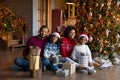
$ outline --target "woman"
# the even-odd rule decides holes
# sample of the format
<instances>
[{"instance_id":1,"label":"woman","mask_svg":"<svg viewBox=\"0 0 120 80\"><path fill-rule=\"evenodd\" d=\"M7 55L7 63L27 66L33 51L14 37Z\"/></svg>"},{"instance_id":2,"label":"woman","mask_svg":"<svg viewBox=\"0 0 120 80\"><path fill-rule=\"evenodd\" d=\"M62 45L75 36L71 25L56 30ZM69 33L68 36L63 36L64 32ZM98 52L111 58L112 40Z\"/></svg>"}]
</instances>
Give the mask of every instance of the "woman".
<instances>
[{"instance_id":1,"label":"woman","mask_svg":"<svg viewBox=\"0 0 120 80\"><path fill-rule=\"evenodd\" d=\"M64 57L70 57L74 47L76 44L75 38L76 32L76 30L74 26L68 26L64 32L63 36L64 34L64 36L62 40L61 47L61 55Z\"/></svg>"}]
</instances>

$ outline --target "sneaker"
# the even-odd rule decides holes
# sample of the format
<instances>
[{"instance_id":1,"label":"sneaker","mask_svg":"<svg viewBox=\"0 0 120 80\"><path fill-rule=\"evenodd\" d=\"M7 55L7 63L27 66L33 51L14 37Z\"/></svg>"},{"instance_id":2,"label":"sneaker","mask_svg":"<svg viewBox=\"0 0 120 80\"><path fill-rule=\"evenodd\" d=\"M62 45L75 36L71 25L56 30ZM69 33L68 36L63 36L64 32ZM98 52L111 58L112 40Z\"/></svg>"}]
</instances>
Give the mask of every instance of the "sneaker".
<instances>
[{"instance_id":1,"label":"sneaker","mask_svg":"<svg viewBox=\"0 0 120 80\"><path fill-rule=\"evenodd\" d=\"M15 65L11 67L12 70L17 71L21 71L23 69L20 67Z\"/></svg>"},{"instance_id":2,"label":"sneaker","mask_svg":"<svg viewBox=\"0 0 120 80\"><path fill-rule=\"evenodd\" d=\"M88 71L86 70L80 70L81 74L82 73L88 74Z\"/></svg>"},{"instance_id":3,"label":"sneaker","mask_svg":"<svg viewBox=\"0 0 120 80\"><path fill-rule=\"evenodd\" d=\"M46 66L42 66L42 71L46 71Z\"/></svg>"},{"instance_id":4,"label":"sneaker","mask_svg":"<svg viewBox=\"0 0 120 80\"><path fill-rule=\"evenodd\" d=\"M96 73L96 71L93 67L89 67L87 68L88 74L89 74L92 75L90 74Z\"/></svg>"}]
</instances>

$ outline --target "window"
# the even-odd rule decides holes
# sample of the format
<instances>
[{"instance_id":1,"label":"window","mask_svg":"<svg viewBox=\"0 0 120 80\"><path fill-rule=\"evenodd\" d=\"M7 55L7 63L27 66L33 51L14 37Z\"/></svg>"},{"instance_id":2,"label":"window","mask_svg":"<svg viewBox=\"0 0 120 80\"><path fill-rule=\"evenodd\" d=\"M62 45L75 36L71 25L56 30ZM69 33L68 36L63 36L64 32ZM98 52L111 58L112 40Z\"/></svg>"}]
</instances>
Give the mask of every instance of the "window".
<instances>
[{"instance_id":1,"label":"window","mask_svg":"<svg viewBox=\"0 0 120 80\"><path fill-rule=\"evenodd\" d=\"M38 23L39 27L41 25L47 25L47 10L48 12L47 8L48 4L48 0L38 0Z\"/></svg>"}]
</instances>

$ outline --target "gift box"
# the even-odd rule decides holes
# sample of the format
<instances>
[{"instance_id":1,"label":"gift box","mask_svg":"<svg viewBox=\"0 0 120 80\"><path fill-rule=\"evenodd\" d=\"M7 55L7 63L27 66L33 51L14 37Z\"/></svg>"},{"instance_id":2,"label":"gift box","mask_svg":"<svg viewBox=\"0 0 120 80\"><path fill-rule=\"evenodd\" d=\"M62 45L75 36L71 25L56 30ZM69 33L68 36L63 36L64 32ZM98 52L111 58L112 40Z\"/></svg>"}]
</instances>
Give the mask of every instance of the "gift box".
<instances>
[{"instance_id":1,"label":"gift box","mask_svg":"<svg viewBox=\"0 0 120 80\"><path fill-rule=\"evenodd\" d=\"M39 47L31 46L30 47L30 52L29 57L30 55L29 62L29 66L30 70L38 70L40 67L41 66L40 61L40 55L41 49Z\"/></svg>"},{"instance_id":2,"label":"gift box","mask_svg":"<svg viewBox=\"0 0 120 80\"><path fill-rule=\"evenodd\" d=\"M29 60L29 66L30 72L30 76L36 79L42 76L40 75L41 73L41 68L40 55L41 49L39 47L31 46L30 45L30 49Z\"/></svg>"},{"instance_id":3,"label":"gift box","mask_svg":"<svg viewBox=\"0 0 120 80\"><path fill-rule=\"evenodd\" d=\"M41 56L30 56L29 64L30 62L29 66L30 70L38 70L40 66L39 65L40 61L39 63L40 57Z\"/></svg>"},{"instance_id":4,"label":"gift box","mask_svg":"<svg viewBox=\"0 0 120 80\"><path fill-rule=\"evenodd\" d=\"M41 79L42 75L42 70L40 68L39 70L35 70L34 72L34 70L30 70L30 77L36 79L34 80L38 80Z\"/></svg>"},{"instance_id":5,"label":"gift box","mask_svg":"<svg viewBox=\"0 0 120 80\"><path fill-rule=\"evenodd\" d=\"M78 60L78 63L85 67L88 67L88 56L80 56Z\"/></svg>"},{"instance_id":6,"label":"gift box","mask_svg":"<svg viewBox=\"0 0 120 80\"><path fill-rule=\"evenodd\" d=\"M30 55L36 56L40 55L41 49L38 47L32 46L28 47L30 48Z\"/></svg>"},{"instance_id":7,"label":"gift box","mask_svg":"<svg viewBox=\"0 0 120 80\"><path fill-rule=\"evenodd\" d=\"M65 62L64 64L63 62L62 68L64 69L68 69L69 71L69 73L70 75L76 72L76 65L74 63L70 62Z\"/></svg>"},{"instance_id":8,"label":"gift box","mask_svg":"<svg viewBox=\"0 0 120 80\"><path fill-rule=\"evenodd\" d=\"M64 77L69 75L69 70L67 69L58 69L56 72L57 77L58 76L60 76Z\"/></svg>"},{"instance_id":9,"label":"gift box","mask_svg":"<svg viewBox=\"0 0 120 80\"><path fill-rule=\"evenodd\" d=\"M54 55L52 54L50 58L51 58L53 65L56 65L64 63L63 62L62 56L60 55Z\"/></svg>"}]
</instances>

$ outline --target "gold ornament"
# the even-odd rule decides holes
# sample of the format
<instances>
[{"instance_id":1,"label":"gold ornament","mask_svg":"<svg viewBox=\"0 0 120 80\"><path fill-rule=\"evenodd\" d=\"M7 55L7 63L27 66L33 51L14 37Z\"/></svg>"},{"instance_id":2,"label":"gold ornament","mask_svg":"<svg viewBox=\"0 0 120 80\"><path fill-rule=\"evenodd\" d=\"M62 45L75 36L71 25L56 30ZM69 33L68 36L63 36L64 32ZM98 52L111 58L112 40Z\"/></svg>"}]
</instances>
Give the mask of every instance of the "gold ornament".
<instances>
[{"instance_id":1,"label":"gold ornament","mask_svg":"<svg viewBox=\"0 0 120 80\"><path fill-rule=\"evenodd\" d=\"M86 6L86 3L83 3L84 6Z\"/></svg>"},{"instance_id":2,"label":"gold ornament","mask_svg":"<svg viewBox=\"0 0 120 80\"><path fill-rule=\"evenodd\" d=\"M98 14L98 18L99 20L103 17L102 16L101 14Z\"/></svg>"},{"instance_id":3,"label":"gold ornament","mask_svg":"<svg viewBox=\"0 0 120 80\"><path fill-rule=\"evenodd\" d=\"M107 54L107 51L105 50L102 51L103 54Z\"/></svg>"},{"instance_id":4,"label":"gold ornament","mask_svg":"<svg viewBox=\"0 0 120 80\"><path fill-rule=\"evenodd\" d=\"M97 8L99 4L97 3L95 3L95 5Z\"/></svg>"},{"instance_id":5,"label":"gold ornament","mask_svg":"<svg viewBox=\"0 0 120 80\"><path fill-rule=\"evenodd\" d=\"M105 4L101 3L100 8L101 11L102 9L104 5Z\"/></svg>"}]
</instances>

